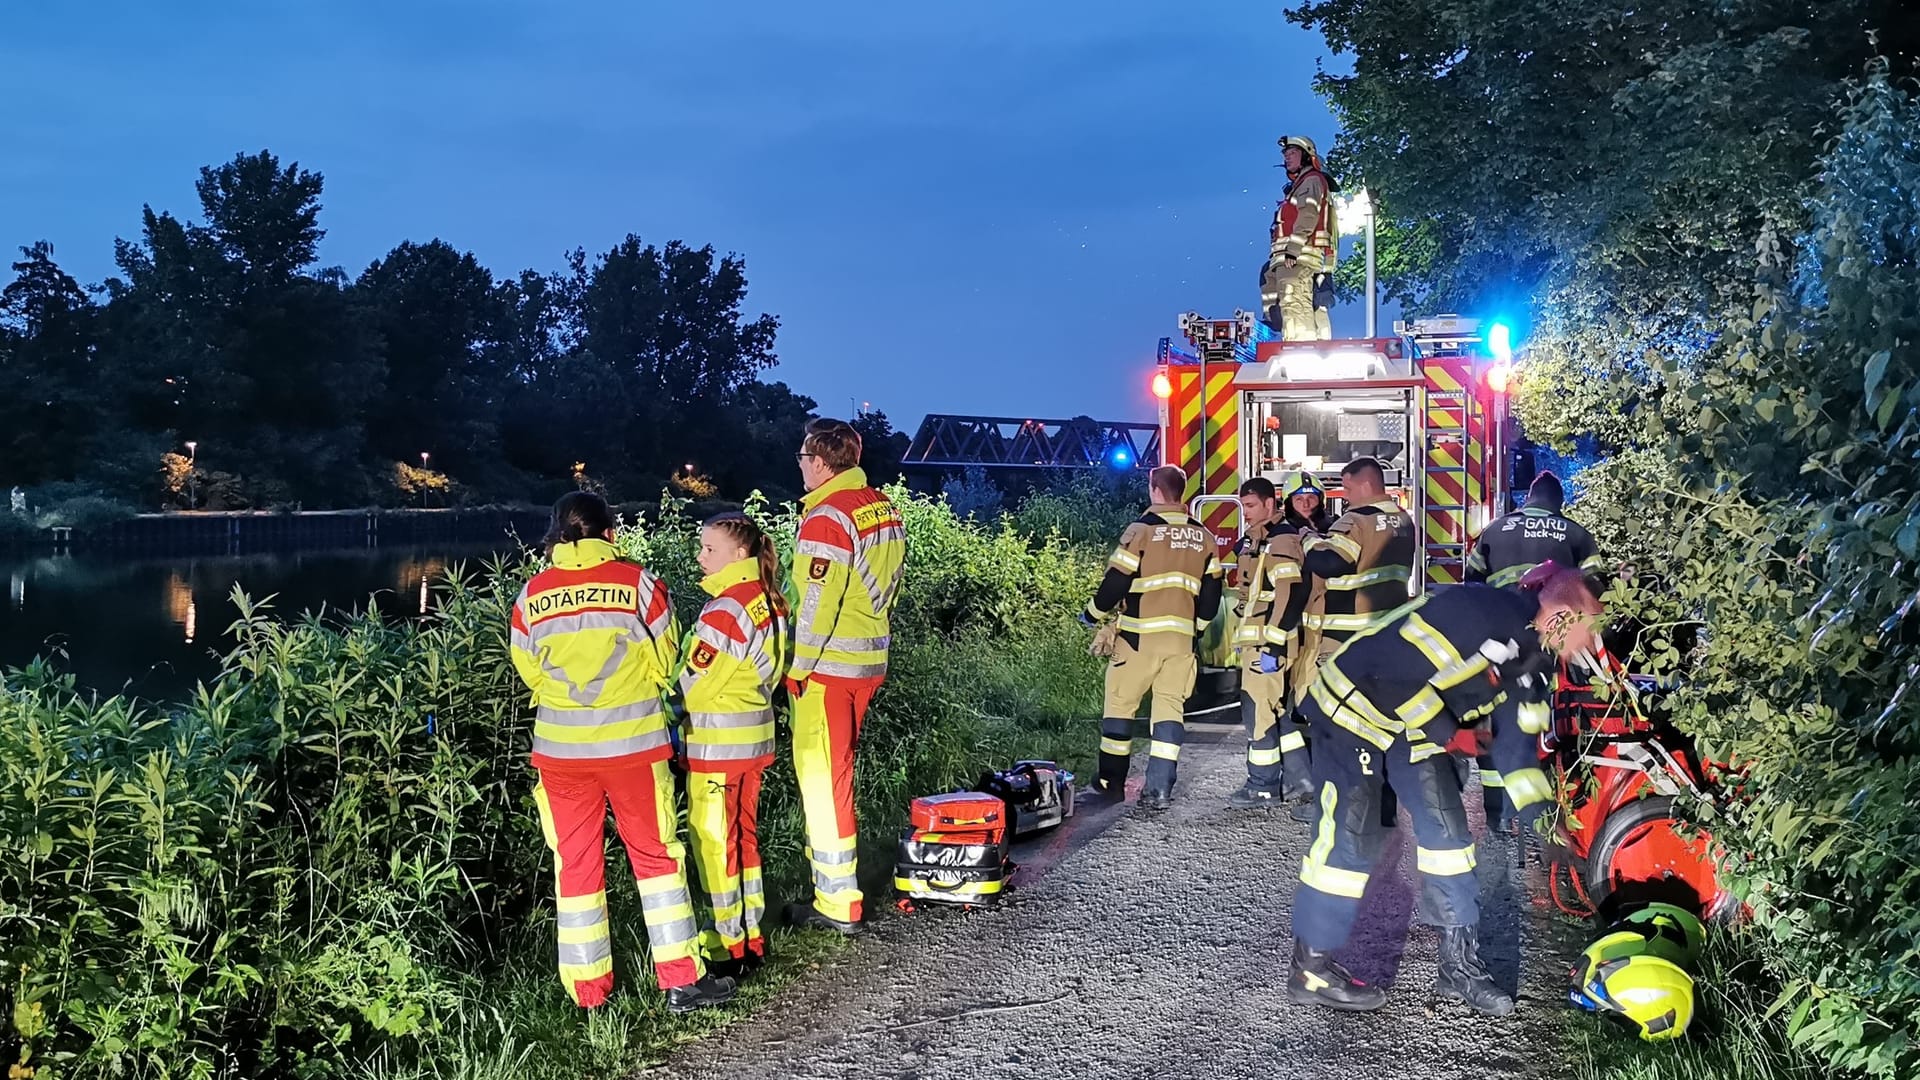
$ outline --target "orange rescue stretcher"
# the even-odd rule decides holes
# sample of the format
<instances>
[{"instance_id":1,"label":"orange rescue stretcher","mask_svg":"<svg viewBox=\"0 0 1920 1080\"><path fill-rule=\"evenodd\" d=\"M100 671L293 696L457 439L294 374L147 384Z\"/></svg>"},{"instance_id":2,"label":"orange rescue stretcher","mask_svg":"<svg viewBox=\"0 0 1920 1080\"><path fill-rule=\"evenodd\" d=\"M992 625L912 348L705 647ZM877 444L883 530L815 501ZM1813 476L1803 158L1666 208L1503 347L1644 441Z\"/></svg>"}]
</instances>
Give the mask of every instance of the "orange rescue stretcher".
<instances>
[{"instance_id":1,"label":"orange rescue stretcher","mask_svg":"<svg viewBox=\"0 0 1920 1080\"><path fill-rule=\"evenodd\" d=\"M1598 672L1582 677L1562 666L1555 690L1555 729L1541 738L1545 767L1560 797L1563 829L1549 845L1549 890L1563 912L1583 918L1625 906L1659 901L1678 904L1707 918L1738 919L1745 906L1720 882L1719 865L1726 855L1706 830L1685 823L1689 804L1715 804L1738 795L1736 774L1725 766L1703 761L1692 741L1661 717L1660 705L1666 688L1652 677L1632 674L1604 650L1598 657Z\"/></svg>"}]
</instances>

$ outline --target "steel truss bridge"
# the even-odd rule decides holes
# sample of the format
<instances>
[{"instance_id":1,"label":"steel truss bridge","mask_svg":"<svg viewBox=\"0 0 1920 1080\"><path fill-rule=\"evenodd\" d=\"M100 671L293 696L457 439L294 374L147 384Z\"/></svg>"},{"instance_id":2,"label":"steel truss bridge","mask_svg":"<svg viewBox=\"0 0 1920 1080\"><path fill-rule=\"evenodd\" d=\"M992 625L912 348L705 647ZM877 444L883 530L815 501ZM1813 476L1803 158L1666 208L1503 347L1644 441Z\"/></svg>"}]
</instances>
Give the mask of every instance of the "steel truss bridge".
<instances>
[{"instance_id":1,"label":"steel truss bridge","mask_svg":"<svg viewBox=\"0 0 1920 1080\"><path fill-rule=\"evenodd\" d=\"M962 471L968 468L1041 470L1050 469L1131 469L1156 467L1162 462L1160 427L1154 423L1097 421L1082 417L1066 420L930 414L924 418L901 463L904 468L932 471Z\"/></svg>"}]
</instances>

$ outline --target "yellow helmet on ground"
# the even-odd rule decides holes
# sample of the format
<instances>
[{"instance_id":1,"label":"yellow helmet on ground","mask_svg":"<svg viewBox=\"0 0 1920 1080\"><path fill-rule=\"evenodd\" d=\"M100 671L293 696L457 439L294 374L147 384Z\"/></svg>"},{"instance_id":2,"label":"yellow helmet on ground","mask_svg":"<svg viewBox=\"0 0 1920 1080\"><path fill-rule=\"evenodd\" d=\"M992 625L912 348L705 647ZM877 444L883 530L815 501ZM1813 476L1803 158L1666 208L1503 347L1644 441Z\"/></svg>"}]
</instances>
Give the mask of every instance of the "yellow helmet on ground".
<instances>
[{"instance_id":1,"label":"yellow helmet on ground","mask_svg":"<svg viewBox=\"0 0 1920 1080\"><path fill-rule=\"evenodd\" d=\"M1608 930L1638 933L1657 945L1650 946L1650 951L1690 971L1699 964L1704 950L1705 928L1697 916L1681 907L1666 903L1649 903L1616 919L1609 925Z\"/></svg>"},{"instance_id":2,"label":"yellow helmet on ground","mask_svg":"<svg viewBox=\"0 0 1920 1080\"><path fill-rule=\"evenodd\" d=\"M1658 1041L1682 1037L1696 1012L1693 978L1675 962L1648 950L1649 939L1631 931L1604 935L1586 949L1572 971L1573 987L1570 998L1575 1004L1613 1018L1635 1030L1644 1041Z\"/></svg>"}]
</instances>

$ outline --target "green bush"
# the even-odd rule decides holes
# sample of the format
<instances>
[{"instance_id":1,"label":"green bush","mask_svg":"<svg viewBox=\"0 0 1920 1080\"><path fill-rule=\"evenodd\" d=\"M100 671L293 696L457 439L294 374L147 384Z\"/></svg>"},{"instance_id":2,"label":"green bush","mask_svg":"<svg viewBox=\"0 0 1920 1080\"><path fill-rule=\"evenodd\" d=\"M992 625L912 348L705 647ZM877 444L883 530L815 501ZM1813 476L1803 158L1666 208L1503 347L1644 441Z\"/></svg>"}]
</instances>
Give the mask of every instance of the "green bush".
<instances>
[{"instance_id":1,"label":"green bush","mask_svg":"<svg viewBox=\"0 0 1920 1080\"><path fill-rule=\"evenodd\" d=\"M638 899L616 856L609 873L622 993L590 1018L570 1006L552 971L551 871L529 795L527 696L508 663L507 610L531 566L501 564L451 576L426 623L275 621L266 606L237 595L236 645L218 678L166 713L85 695L42 663L6 674L0 713L0 955L14 1007L0 1055L36 1067L35 1077L619 1076L716 1018L670 1018L647 986ZM911 536L892 670L866 722L857 790L870 895L878 906L889 893L891 847L911 796L970 781L980 768L1030 754L1085 761L1099 702L1099 670L1071 616L1098 574L1100 554L959 521L941 504L896 490ZM621 531L619 544L670 579L685 616L698 605L694 520L673 502ZM800 819L790 764L769 770L762 832L774 899L805 895ZM784 934L772 974L742 1000L747 1008L829 943ZM794 514L754 500L748 510L790 538Z\"/></svg>"},{"instance_id":2,"label":"green bush","mask_svg":"<svg viewBox=\"0 0 1920 1080\"><path fill-rule=\"evenodd\" d=\"M47 539L46 533L38 525L31 515L0 512L0 549L27 547Z\"/></svg>"},{"instance_id":3,"label":"green bush","mask_svg":"<svg viewBox=\"0 0 1920 1080\"><path fill-rule=\"evenodd\" d=\"M69 527L81 530L92 529L134 517L137 512L133 508L119 501L96 495L81 495L57 503L40 512L39 523L43 528Z\"/></svg>"},{"instance_id":4,"label":"green bush","mask_svg":"<svg viewBox=\"0 0 1920 1080\"><path fill-rule=\"evenodd\" d=\"M1914 568L1920 560L1920 209L1910 195L1920 183L1920 105L1882 76L1863 86L1828 154L1806 232L1796 241L1764 234L1754 296L1700 366L1669 360L1655 374L1667 423L1640 425L1579 504L1600 534L1643 560L1668 586L1635 594L1622 586L1611 599L1656 627L1698 617L1708 626L1698 655L1683 657L1656 632L1635 665L1657 671L1684 668L1689 684L1674 714L1710 758L1744 768L1738 801L1703 821L1733 854L1724 867L1757 918L1746 944L1782 984L1769 1007L1791 1041L1833 1068L1896 1078L1920 1072L1920 694L1920 626ZM1614 385L1624 396L1647 381L1621 375Z\"/></svg>"}]
</instances>

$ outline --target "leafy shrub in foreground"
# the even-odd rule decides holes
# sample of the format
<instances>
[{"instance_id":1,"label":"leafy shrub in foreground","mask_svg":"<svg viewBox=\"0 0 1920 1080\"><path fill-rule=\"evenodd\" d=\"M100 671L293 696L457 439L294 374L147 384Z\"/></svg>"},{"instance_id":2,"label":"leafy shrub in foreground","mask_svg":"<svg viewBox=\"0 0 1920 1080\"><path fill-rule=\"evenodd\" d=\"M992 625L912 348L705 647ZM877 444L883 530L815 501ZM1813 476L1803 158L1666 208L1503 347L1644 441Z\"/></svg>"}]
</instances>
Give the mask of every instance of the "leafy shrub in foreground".
<instances>
[{"instance_id":1,"label":"leafy shrub in foreground","mask_svg":"<svg viewBox=\"0 0 1920 1080\"><path fill-rule=\"evenodd\" d=\"M624 1069L683 1025L634 996L645 977L625 936L617 1046L579 1037L593 1022L545 1005L562 994L551 973L550 867L531 804L525 695L507 660L506 613L529 567L502 562L448 580L435 616L423 624L389 624L370 614L331 626L311 617L285 626L265 606L237 595L236 646L216 679L165 713L145 711L119 697L88 697L43 663L6 674L0 714L0 953L13 1010L0 1055L36 1068L36 1080L78 1076L335 1076L382 1070L474 1074L503 1047L521 1047L517 1068L567 1075ZM909 796L969 780L983 766L1025 754L1085 754L1084 720L1098 715L1099 671L1071 617L1097 575L1100 554L957 520L943 504L896 490L912 538L891 674L865 725L858 793L871 889L884 896L890 847ZM622 529L620 546L667 576L686 615L701 602L692 557L697 523L669 499L657 515ZM764 825L771 889L793 897L805 884L797 800L789 764L770 769ZM638 900L616 857L608 873L616 922L639 927ZM753 501L748 510L788 537L794 512Z\"/></svg>"}]
</instances>

